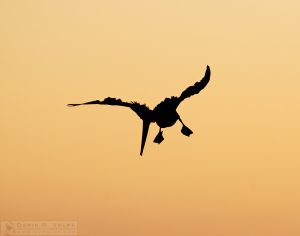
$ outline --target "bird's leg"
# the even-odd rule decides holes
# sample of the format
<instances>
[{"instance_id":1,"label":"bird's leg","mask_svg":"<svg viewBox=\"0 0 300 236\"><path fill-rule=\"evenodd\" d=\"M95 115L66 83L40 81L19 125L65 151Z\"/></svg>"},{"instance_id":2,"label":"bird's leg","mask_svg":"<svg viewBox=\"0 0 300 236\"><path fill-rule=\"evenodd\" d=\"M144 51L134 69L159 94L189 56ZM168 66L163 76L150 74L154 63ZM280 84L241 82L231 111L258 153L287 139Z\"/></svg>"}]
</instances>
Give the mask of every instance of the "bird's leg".
<instances>
[{"instance_id":1,"label":"bird's leg","mask_svg":"<svg viewBox=\"0 0 300 236\"><path fill-rule=\"evenodd\" d=\"M181 133L187 136L189 136L193 133L192 130L191 130L186 126L185 125L179 116L179 121L181 122L183 126L181 130Z\"/></svg>"},{"instance_id":2,"label":"bird's leg","mask_svg":"<svg viewBox=\"0 0 300 236\"><path fill-rule=\"evenodd\" d=\"M160 127L159 132L155 138L153 142L160 144L164 139L162 134L163 132L162 133L161 129Z\"/></svg>"}]
</instances>

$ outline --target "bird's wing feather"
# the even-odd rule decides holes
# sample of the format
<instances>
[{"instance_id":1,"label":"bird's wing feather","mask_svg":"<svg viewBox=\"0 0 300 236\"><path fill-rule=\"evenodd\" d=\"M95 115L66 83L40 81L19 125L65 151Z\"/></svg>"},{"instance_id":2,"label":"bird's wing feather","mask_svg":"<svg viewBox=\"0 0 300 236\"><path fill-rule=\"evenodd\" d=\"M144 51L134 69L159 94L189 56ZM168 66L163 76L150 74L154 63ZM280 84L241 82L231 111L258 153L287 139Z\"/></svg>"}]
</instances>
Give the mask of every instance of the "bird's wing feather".
<instances>
[{"instance_id":1,"label":"bird's wing feather","mask_svg":"<svg viewBox=\"0 0 300 236\"><path fill-rule=\"evenodd\" d=\"M154 110L156 112L167 112L171 110L171 111L176 110L176 109L180 103L180 98L173 96L170 98L166 98L155 107Z\"/></svg>"},{"instance_id":2,"label":"bird's wing feather","mask_svg":"<svg viewBox=\"0 0 300 236\"><path fill-rule=\"evenodd\" d=\"M198 94L201 90L205 88L208 83L210 79L210 74L211 74L209 65L207 67L205 75L201 81L197 82L192 86L188 87L187 89L182 92L179 98L180 102L189 97L193 95Z\"/></svg>"},{"instance_id":3,"label":"bird's wing feather","mask_svg":"<svg viewBox=\"0 0 300 236\"><path fill-rule=\"evenodd\" d=\"M130 108L143 120L148 120L152 122L152 110L147 106L145 105L147 104L141 104L137 102L131 102L130 104Z\"/></svg>"},{"instance_id":4,"label":"bird's wing feather","mask_svg":"<svg viewBox=\"0 0 300 236\"><path fill-rule=\"evenodd\" d=\"M124 102L120 99L112 98L108 97L106 98L102 101L98 100L88 102L77 104L68 104L68 106L73 106L84 105L97 104L101 105L99 104L106 105L115 105L129 107L130 105L130 103L126 102Z\"/></svg>"},{"instance_id":5,"label":"bird's wing feather","mask_svg":"<svg viewBox=\"0 0 300 236\"><path fill-rule=\"evenodd\" d=\"M210 79L210 69L208 65L206 71L205 75L201 81L197 82L192 86L189 87L185 90L182 93L179 97L172 96L171 98L167 98L157 105L154 110L157 111L165 111L169 109L174 110L172 109L176 109L183 100L193 95L197 94L206 86Z\"/></svg>"},{"instance_id":6,"label":"bird's wing feather","mask_svg":"<svg viewBox=\"0 0 300 236\"><path fill-rule=\"evenodd\" d=\"M166 98L160 103L156 106L154 110L157 111L165 111L169 109L172 110L176 109L183 100L193 95L197 94L206 86L210 79L210 68L208 65L206 71L205 75L201 81L197 82L192 86L189 87L183 91L179 97L172 96L171 98Z\"/></svg>"},{"instance_id":7,"label":"bird's wing feather","mask_svg":"<svg viewBox=\"0 0 300 236\"><path fill-rule=\"evenodd\" d=\"M68 106L91 105L90 104L108 105L112 105L128 107L132 109L141 119L149 119L149 118L151 115L152 111L144 104L140 104L136 102L125 102L120 99L108 97L103 100L104 101L97 100L84 103L76 104L68 104Z\"/></svg>"}]
</instances>

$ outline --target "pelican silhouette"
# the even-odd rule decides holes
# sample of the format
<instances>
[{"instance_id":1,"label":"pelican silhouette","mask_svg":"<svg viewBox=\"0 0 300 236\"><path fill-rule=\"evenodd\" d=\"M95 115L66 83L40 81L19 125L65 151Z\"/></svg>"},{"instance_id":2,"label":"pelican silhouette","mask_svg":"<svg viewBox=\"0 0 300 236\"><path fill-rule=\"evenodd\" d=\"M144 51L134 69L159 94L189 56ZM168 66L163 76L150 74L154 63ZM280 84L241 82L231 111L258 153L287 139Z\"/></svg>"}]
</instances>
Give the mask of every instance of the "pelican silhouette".
<instances>
[{"instance_id":1,"label":"pelican silhouette","mask_svg":"<svg viewBox=\"0 0 300 236\"><path fill-rule=\"evenodd\" d=\"M180 103L185 99L191 96L199 93L208 83L210 79L210 68L208 65L203 79L191 86L184 90L179 97L172 96L171 98L167 98L159 104L152 110L144 104L141 104L137 102L125 102L119 99L108 97L101 101L97 100L78 104L68 104L68 106L74 106L95 104L104 105L114 105L128 107L132 109L143 121L142 137L141 144L140 155L142 156L147 137L148 132L150 124L156 122L159 127L159 131L153 142L160 144L164 140L163 135L162 128L170 127L174 125L178 119L182 125L181 133L189 137L193 132L184 124L176 110Z\"/></svg>"}]
</instances>

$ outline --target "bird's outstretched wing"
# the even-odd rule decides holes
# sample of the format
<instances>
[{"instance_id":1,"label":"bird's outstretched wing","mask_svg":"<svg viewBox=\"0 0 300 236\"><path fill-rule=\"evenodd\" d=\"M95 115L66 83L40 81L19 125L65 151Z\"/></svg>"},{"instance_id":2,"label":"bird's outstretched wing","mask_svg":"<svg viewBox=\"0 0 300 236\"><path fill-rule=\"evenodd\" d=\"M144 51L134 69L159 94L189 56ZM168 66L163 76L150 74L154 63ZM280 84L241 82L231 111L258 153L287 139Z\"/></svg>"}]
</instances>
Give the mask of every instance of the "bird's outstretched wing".
<instances>
[{"instance_id":1,"label":"bird's outstretched wing","mask_svg":"<svg viewBox=\"0 0 300 236\"><path fill-rule=\"evenodd\" d=\"M193 95L197 94L206 86L210 79L210 68L208 65L206 71L205 75L201 81L197 82L192 86L189 87L185 90L182 93L179 97L172 96L171 98L166 98L159 104L155 107L154 112L159 112L161 113L176 109L183 100Z\"/></svg>"},{"instance_id":2,"label":"bird's outstretched wing","mask_svg":"<svg viewBox=\"0 0 300 236\"><path fill-rule=\"evenodd\" d=\"M210 75L211 73L210 68L208 65L204 76L202 80L198 82L197 82L192 86L188 87L187 89L183 91L179 98L180 102L189 97L193 95L198 94L201 90L205 88L208 83L210 79Z\"/></svg>"},{"instance_id":3,"label":"bird's outstretched wing","mask_svg":"<svg viewBox=\"0 0 300 236\"><path fill-rule=\"evenodd\" d=\"M113 98L109 97L108 97L103 100L104 101L97 100L83 103L77 104L68 104L68 106L90 105L92 104L105 105L112 105L128 107L132 109L141 119L150 119L152 114L152 112L145 104L141 104L137 102L125 102L120 99Z\"/></svg>"},{"instance_id":4,"label":"bird's outstretched wing","mask_svg":"<svg viewBox=\"0 0 300 236\"><path fill-rule=\"evenodd\" d=\"M125 102L120 99L113 98L107 97L109 98L106 98L102 101L97 100L79 104L68 104L68 106L91 105L89 104L109 105L114 105L128 107L132 109L143 121L143 126L142 135L141 146L140 155L142 156L147 137L148 132L151 122L154 122L153 115L153 111L148 108L145 104L140 104L136 102Z\"/></svg>"}]
</instances>

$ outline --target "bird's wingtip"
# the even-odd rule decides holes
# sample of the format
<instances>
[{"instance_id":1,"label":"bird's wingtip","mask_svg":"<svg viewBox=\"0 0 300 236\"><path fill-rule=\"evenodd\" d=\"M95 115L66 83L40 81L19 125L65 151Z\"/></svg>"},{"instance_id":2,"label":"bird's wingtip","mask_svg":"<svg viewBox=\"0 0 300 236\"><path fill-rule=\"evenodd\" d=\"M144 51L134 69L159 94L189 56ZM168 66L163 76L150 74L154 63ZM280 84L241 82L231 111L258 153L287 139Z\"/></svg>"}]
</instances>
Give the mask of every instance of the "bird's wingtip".
<instances>
[{"instance_id":1,"label":"bird's wingtip","mask_svg":"<svg viewBox=\"0 0 300 236\"><path fill-rule=\"evenodd\" d=\"M210 77L211 72L210 67L208 64L207 66L205 74L205 77Z\"/></svg>"},{"instance_id":2,"label":"bird's wingtip","mask_svg":"<svg viewBox=\"0 0 300 236\"><path fill-rule=\"evenodd\" d=\"M72 107L80 105L81 104L67 104L68 107Z\"/></svg>"}]
</instances>

